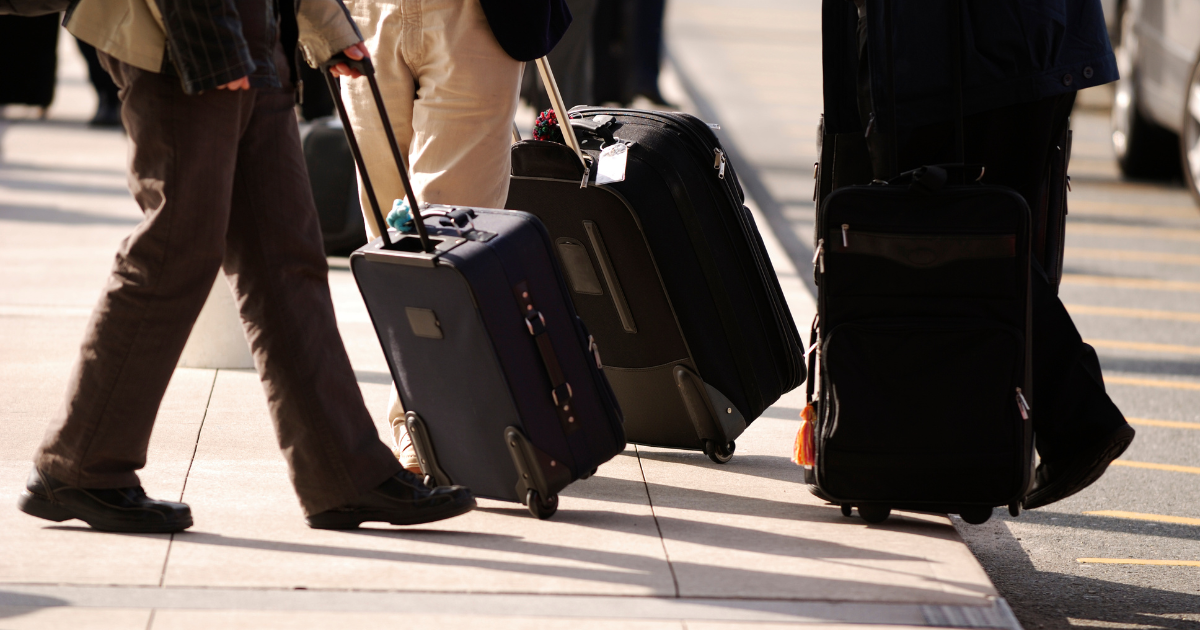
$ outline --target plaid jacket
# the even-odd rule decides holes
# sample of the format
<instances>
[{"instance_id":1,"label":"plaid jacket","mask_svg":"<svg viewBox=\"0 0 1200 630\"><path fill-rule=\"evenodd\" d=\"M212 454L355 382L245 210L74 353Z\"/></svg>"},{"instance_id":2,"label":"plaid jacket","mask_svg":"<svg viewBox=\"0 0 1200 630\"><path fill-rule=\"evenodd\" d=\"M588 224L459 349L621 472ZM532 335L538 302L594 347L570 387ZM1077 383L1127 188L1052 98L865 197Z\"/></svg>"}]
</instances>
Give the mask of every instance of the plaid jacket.
<instances>
[{"instance_id":1,"label":"plaid jacket","mask_svg":"<svg viewBox=\"0 0 1200 630\"><path fill-rule=\"evenodd\" d=\"M68 11L64 24L73 35L125 63L154 72L173 71L179 75L185 92L192 95L252 74L254 67L233 0L77 0ZM340 0L292 0L295 8L283 14L285 43L298 45L311 65L315 66L347 47L363 40Z\"/></svg>"}]
</instances>

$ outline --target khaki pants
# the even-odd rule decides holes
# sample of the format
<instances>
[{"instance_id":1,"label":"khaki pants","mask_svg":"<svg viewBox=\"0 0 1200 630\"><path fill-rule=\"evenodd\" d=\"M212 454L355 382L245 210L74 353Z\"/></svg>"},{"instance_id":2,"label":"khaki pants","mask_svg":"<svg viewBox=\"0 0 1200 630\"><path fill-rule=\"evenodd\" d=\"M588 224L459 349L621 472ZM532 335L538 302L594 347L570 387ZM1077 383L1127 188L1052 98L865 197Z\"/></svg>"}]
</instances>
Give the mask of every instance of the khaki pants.
<instances>
[{"instance_id":1,"label":"khaki pants","mask_svg":"<svg viewBox=\"0 0 1200 630\"><path fill-rule=\"evenodd\" d=\"M420 202L502 208L507 198L510 170L511 125L516 112L523 64L506 55L494 36L477 0L350 0L346 3L365 38L400 149L406 150L413 186ZM343 80L343 96L384 214L394 200L405 195L366 80ZM370 236L379 235L365 195L362 204Z\"/></svg>"},{"instance_id":2,"label":"khaki pants","mask_svg":"<svg viewBox=\"0 0 1200 630\"><path fill-rule=\"evenodd\" d=\"M499 45L477 0L346 0L346 4L365 38L398 144L407 154L412 184L419 202L499 208L506 202L509 187L511 132L524 64L510 57ZM343 80L343 97L382 211L386 215L393 200L406 196L366 80ZM405 413L393 386L388 419L398 440ZM367 229L372 239L380 234L364 192L360 191Z\"/></svg>"}]
</instances>

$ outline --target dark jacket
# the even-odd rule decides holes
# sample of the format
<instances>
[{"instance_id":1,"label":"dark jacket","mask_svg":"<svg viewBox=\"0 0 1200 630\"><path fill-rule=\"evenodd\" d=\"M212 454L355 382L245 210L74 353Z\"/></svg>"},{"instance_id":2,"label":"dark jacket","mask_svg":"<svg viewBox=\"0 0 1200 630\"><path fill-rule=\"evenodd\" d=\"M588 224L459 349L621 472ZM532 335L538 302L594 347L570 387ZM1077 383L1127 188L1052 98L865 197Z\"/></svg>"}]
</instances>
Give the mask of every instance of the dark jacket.
<instances>
[{"instance_id":1,"label":"dark jacket","mask_svg":"<svg viewBox=\"0 0 1200 630\"><path fill-rule=\"evenodd\" d=\"M493 33L504 50L513 58L520 61L530 61L544 56L554 48L572 22L572 16L564 0L479 0Z\"/></svg>"},{"instance_id":2,"label":"dark jacket","mask_svg":"<svg viewBox=\"0 0 1200 630\"><path fill-rule=\"evenodd\" d=\"M866 0L872 98L877 112L888 109L886 66L888 57L894 60L897 118L900 126L915 126L944 120L951 117L950 2L963 2L963 34L964 114L968 115L1021 102L1028 102L1114 81L1118 73L1099 0ZM825 0L823 9L827 124L831 123L829 107L831 99L842 115L834 114L835 131L847 131L859 124L854 98L854 71L857 67L857 47L854 33L857 16L854 5L844 0ZM892 3L891 54L884 34L884 2Z\"/></svg>"}]
</instances>

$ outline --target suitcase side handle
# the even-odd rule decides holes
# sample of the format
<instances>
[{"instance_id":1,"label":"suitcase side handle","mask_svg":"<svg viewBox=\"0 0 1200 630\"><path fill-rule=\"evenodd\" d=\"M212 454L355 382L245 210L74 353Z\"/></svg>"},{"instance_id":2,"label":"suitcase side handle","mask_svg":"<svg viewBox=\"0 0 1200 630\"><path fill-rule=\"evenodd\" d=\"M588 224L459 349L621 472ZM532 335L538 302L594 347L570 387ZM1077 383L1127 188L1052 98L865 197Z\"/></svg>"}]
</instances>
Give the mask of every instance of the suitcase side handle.
<instances>
[{"instance_id":1,"label":"suitcase side handle","mask_svg":"<svg viewBox=\"0 0 1200 630\"><path fill-rule=\"evenodd\" d=\"M417 200L407 172L407 167L399 148L378 84L372 63L368 57L358 60L351 59L340 51L320 66L331 93L365 189L367 194L373 217L378 225L386 250L394 245L388 233L388 225L384 219L359 146L344 104L337 81L331 73L331 68L339 63L343 63L365 76L369 83L371 91L413 215L413 220L423 253L432 253L435 249L429 238Z\"/></svg>"}]
</instances>

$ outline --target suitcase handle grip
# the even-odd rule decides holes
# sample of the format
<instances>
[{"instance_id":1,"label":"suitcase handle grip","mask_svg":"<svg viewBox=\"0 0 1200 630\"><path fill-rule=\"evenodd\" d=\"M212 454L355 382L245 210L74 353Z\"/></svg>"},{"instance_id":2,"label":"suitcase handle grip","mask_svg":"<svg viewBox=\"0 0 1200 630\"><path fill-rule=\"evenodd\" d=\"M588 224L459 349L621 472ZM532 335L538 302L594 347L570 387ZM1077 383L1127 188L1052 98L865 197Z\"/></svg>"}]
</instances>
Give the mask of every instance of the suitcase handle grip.
<instances>
[{"instance_id":1,"label":"suitcase handle grip","mask_svg":"<svg viewBox=\"0 0 1200 630\"><path fill-rule=\"evenodd\" d=\"M343 63L364 75L368 82L407 197L422 251L430 254L435 250L429 238L412 185L408 176L407 167L402 155L387 113L371 61L368 57L358 60L351 59L340 51L320 66L331 93L366 192L373 216L379 228L385 249L393 245L375 192L343 101L337 81L331 72L332 66Z\"/></svg>"},{"instance_id":2,"label":"suitcase handle grip","mask_svg":"<svg viewBox=\"0 0 1200 630\"><path fill-rule=\"evenodd\" d=\"M358 72L365 76L373 75L374 71L373 64L368 56L358 60L351 58L343 52L339 52L334 55L322 65L322 70L327 70L340 63L348 66L349 68Z\"/></svg>"}]
</instances>

